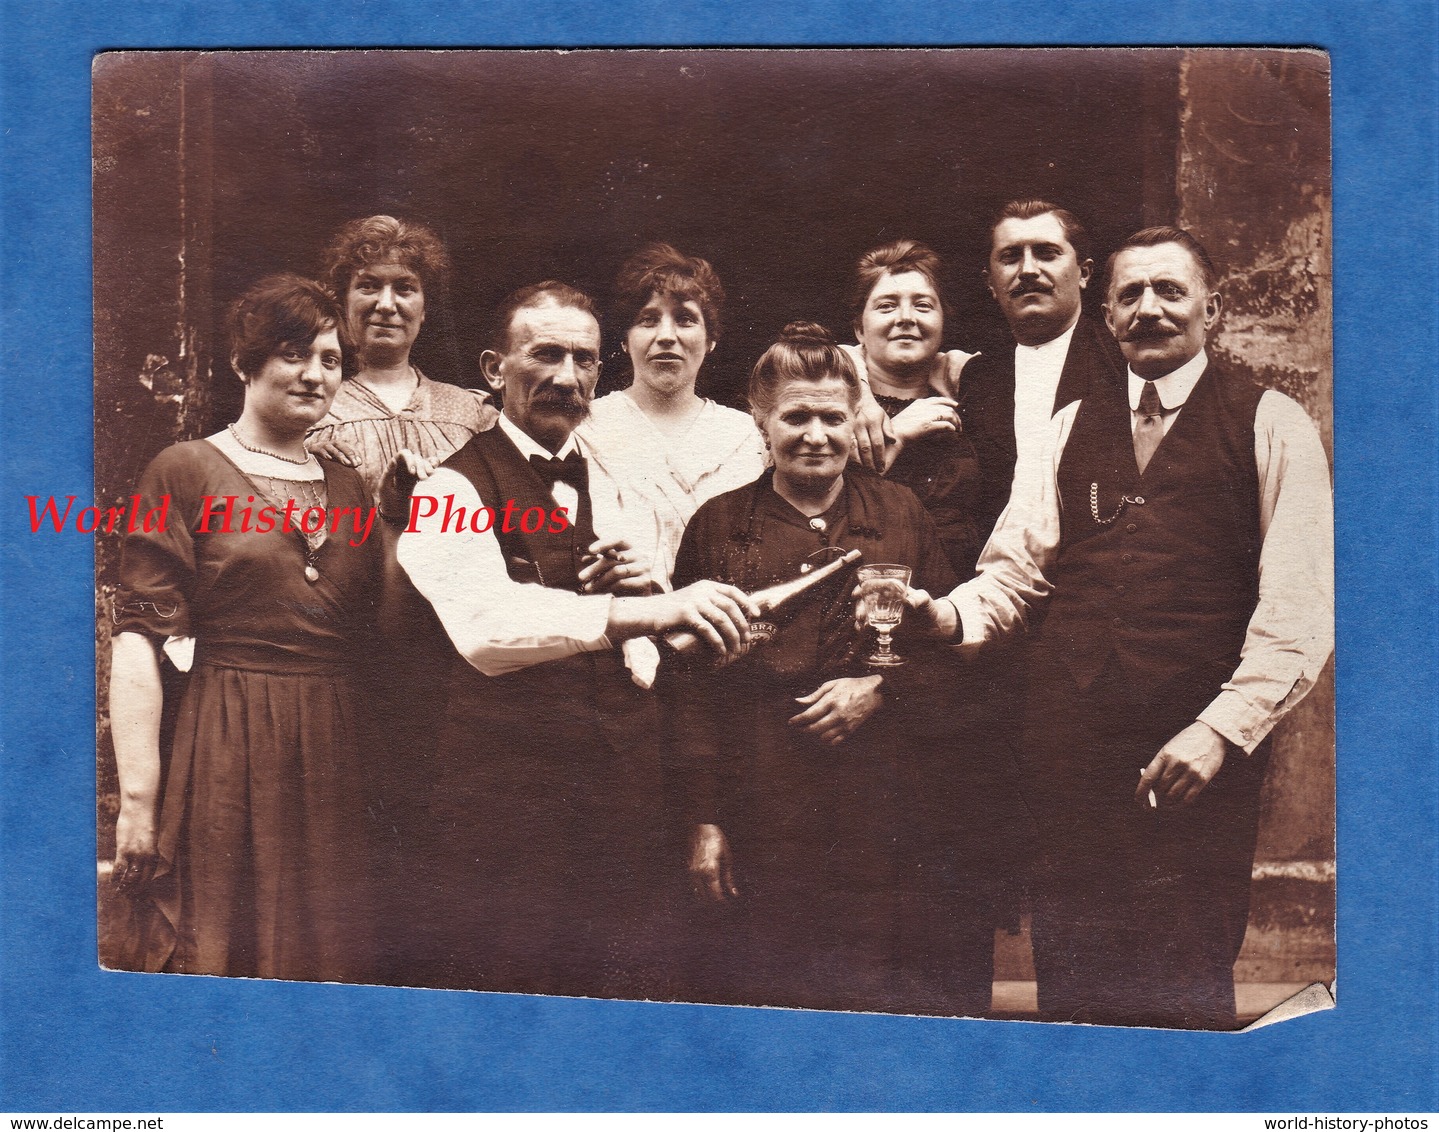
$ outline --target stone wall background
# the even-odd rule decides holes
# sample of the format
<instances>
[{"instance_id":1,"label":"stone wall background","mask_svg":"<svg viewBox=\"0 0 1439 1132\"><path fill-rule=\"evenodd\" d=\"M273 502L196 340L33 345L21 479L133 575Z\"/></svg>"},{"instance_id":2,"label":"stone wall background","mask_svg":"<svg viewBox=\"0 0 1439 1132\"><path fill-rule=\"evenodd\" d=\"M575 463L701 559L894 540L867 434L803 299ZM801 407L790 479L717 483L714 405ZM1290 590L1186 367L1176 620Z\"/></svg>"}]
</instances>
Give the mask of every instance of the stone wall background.
<instances>
[{"instance_id":1,"label":"stone wall background","mask_svg":"<svg viewBox=\"0 0 1439 1132\"><path fill-rule=\"evenodd\" d=\"M1186 51L1180 67L1180 132L1176 168L1178 222L1197 236L1216 260L1225 307L1211 347L1218 361L1296 399L1316 422L1332 462L1333 398L1332 210L1328 57L1319 51ZM1334 963L1335 700L1332 661L1325 678L1276 730L1265 792L1250 930L1242 963L1248 971L1321 979Z\"/></svg>"}]
</instances>

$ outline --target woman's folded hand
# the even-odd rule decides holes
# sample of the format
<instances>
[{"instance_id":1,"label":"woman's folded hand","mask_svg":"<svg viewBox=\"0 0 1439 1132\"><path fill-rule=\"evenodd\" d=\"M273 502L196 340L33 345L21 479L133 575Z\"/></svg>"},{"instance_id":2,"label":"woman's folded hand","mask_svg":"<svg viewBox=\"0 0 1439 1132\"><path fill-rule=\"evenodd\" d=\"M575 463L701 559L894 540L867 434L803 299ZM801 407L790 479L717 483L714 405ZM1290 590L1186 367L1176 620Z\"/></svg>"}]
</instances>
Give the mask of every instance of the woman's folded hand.
<instances>
[{"instance_id":1,"label":"woman's folded hand","mask_svg":"<svg viewBox=\"0 0 1439 1132\"><path fill-rule=\"evenodd\" d=\"M875 674L861 677L846 677L827 681L809 695L796 698L796 702L807 707L790 719L788 723L831 745L841 744L883 705L883 697L881 692L882 676Z\"/></svg>"}]
</instances>

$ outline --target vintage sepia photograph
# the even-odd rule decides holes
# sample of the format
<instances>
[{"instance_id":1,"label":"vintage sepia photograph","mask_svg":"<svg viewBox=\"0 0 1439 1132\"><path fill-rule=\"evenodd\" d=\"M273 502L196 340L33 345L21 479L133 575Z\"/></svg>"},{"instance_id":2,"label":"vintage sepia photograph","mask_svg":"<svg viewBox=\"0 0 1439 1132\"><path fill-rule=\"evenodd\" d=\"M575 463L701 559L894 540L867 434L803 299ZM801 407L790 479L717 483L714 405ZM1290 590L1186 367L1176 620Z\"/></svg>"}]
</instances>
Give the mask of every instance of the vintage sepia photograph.
<instances>
[{"instance_id":1,"label":"vintage sepia photograph","mask_svg":"<svg viewBox=\"0 0 1439 1132\"><path fill-rule=\"evenodd\" d=\"M1226 1031L1333 1006L1336 969L1332 219L1329 56L1313 49L994 49L119 51L97 54L93 69L95 499L33 499L34 524L96 532L98 963L107 970L668 1002Z\"/></svg>"}]
</instances>

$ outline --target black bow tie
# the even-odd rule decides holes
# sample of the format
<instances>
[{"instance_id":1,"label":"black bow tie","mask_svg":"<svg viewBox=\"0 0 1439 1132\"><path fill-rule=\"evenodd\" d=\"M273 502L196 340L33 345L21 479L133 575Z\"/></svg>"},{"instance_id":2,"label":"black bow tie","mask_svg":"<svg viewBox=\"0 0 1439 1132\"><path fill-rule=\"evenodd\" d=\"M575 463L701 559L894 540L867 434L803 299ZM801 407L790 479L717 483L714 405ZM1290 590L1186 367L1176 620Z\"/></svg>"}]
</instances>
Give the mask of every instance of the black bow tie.
<instances>
[{"instance_id":1,"label":"black bow tie","mask_svg":"<svg viewBox=\"0 0 1439 1132\"><path fill-rule=\"evenodd\" d=\"M587 489L588 481L587 464L585 459L577 450L573 450L563 459L530 454L529 462L540 477L551 487L557 482L563 481L575 488L577 492L584 493Z\"/></svg>"}]
</instances>

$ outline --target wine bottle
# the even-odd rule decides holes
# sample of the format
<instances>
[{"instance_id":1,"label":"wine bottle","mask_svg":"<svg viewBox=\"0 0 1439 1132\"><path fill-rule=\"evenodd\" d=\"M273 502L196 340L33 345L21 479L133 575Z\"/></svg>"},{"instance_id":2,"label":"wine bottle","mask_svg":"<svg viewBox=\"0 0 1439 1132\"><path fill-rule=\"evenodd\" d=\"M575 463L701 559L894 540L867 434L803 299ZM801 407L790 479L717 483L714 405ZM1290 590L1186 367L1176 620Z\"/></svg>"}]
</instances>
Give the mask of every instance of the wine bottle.
<instances>
[{"instance_id":1,"label":"wine bottle","mask_svg":"<svg viewBox=\"0 0 1439 1132\"><path fill-rule=\"evenodd\" d=\"M769 586L750 595L762 614L767 613L831 576L861 557L861 550L851 549L823 566L790 581ZM662 639L667 651L689 656L709 648L693 630L681 629L665 633Z\"/></svg>"}]
</instances>

